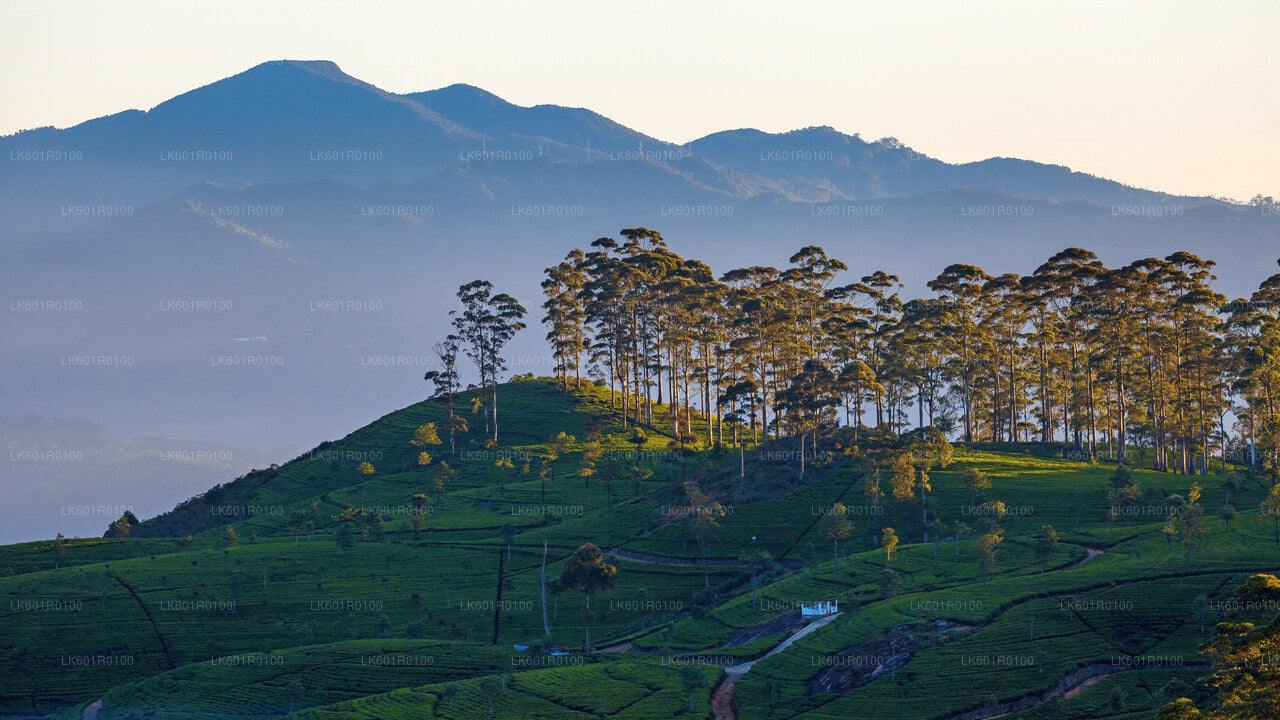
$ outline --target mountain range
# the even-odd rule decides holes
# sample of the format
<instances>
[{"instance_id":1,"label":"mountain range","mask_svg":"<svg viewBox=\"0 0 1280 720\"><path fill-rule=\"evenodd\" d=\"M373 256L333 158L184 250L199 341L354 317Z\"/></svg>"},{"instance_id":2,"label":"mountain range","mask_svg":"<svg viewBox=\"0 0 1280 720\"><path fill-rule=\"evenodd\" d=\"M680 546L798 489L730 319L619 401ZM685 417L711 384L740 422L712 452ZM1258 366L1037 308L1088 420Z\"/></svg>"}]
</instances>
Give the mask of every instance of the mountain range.
<instances>
[{"instance_id":1,"label":"mountain range","mask_svg":"<svg viewBox=\"0 0 1280 720\"><path fill-rule=\"evenodd\" d=\"M129 110L64 129L39 128L0 138L4 172L0 174L10 232L74 225L87 216L42 212L49 202L148 205L194 184L285 183L325 180L362 185L406 183L447 171L492 172L485 163L518 160L570 166L624 160L656 166L679 177L687 190L704 190L734 201L768 194L786 200L819 201L911 196L957 188L985 188L1021 197L1090 202L1106 205L1203 204L1211 199L1181 197L1135 188L1059 166L1006 158L952 165L916 151L889 137L871 142L821 126L777 134L748 129L719 132L682 145L667 143L626 127L589 110L550 105L519 107L479 88L460 84L425 92L396 95L345 74L331 61L272 61L171 99L147 111Z\"/></svg>"}]
</instances>

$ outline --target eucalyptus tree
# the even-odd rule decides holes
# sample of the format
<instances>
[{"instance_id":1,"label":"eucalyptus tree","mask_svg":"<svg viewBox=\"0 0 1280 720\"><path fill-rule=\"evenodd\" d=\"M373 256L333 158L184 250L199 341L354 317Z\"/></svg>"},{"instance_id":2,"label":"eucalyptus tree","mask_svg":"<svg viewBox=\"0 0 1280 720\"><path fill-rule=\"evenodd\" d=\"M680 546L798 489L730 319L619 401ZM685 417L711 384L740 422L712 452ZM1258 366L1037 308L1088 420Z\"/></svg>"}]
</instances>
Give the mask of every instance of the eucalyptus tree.
<instances>
[{"instance_id":1,"label":"eucalyptus tree","mask_svg":"<svg viewBox=\"0 0 1280 720\"><path fill-rule=\"evenodd\" d=\"M456 453L455 432L460 428L455 413L455 403L456 395L460 388L459 376L457 370L457 357L460 350L460 339L457 335L451 334L433 345L433 351L441 363L442 369L429 371L424 376L424 380L434 383L435 389L435 397L445 403L448 414L447 426L450 433L450 453ZM465 422L461 429L465 432Z\"/></svg>"},{"instance_id":2,"label":"eucalyptus tree","mask_svg":"<svg viewBox=\"0 0 1280 720\"><path fill-rule=\"evenodd\" d=\"M1089 453L1093 452L1092 435L1085 432L1092 429L1092 368L1085 345L1086 320L1073 305L1073 301L1104 268L1091 251L1073 247L1056 253L1024 280L1033 308L1032 331L1045 356L1043 363L1058 366L1061 419L1064 441L1072 441L1076 450L1084 450L1086 438L1090 440Z\"/></svg>"},{"instance_id":3,"label":"eucalyptus tree","mask_svg":"<svg viewBox=\"0 0 1280 720\"><path fill-rule=\"evenodd\" d=\"M940 340L938 303L934 300L916 299L903 304L903 315L896 338L895 347L903 356L901 363L904 377L914 383L917 408L917 427L929 427L935 424L936 412L945 378L945 356Z\"/></svg>"},{"instance_id":4,"label":"eucalyptus tree","mask_svg":"<svg viewBox=\"0 0 1280 720\"><path fill-rule=\"evenodd\" d=\"M902 288L899 277L877 269L871 274L861 278L861 287L865 288L873 311L868 320L870 331L867 362L877 380L873 398L876 409L876 427L886 423L885 404L888 389L884 381L887 367L892 363L888 353L889 341L897 329L903 306L897 292L888 292L896 287Z\"/></svg>"},{"instance_id":5,"label":"eucalyptus tree","mask_svg":"<svg viewBox=\"0 0 1280 720\"><path fill-rule=\"evenodd\" d=\"M1197 466L1201 474L1207 473L1209 462L1209 436L1212 419L1218 417L1225 399L1224 364L1220 351L1218 331L1222 323L1216 312L1227 302L1225 296L1212 290L1209 285L1216 277L1211 272L1216 263L1185 252L1177 252L1165 258L1185 279L1182 292L1177 296L1177 328L1184 340L1186 347L1185 367L1190 386L1187 398L1190 433L1198 450Z\"/></svg>"},{"instance_id":6,"label":"eucalyptus tree","mask_svg":"<svg viewBox=\"0 0 1280 720\"><path fill-rule=\"evenodd\" d=\"M1091 357L1098 365L1100 378L1109 383L1108 422L1109 454L1123 464L1127 461L1127 416L1132 388L1135 383L1134 368L1141 353L1136 343L1139 326L1139 314L1132 311L1131 300L1142 292L1144 274L1139 264L1135 264L1106 271L1076 299L1076 306L1092 321L1087 336L1091 351Z\"/></svg>"},{"instance_id":7,"label":"eucalyptus tree","mask_svg":"<svg viewBox=\"0 0 1280 720\"><path fill-rule=\"evenodd\" d=\"M980 314L979 304L985 283L993 278L984 271L974 265L954 264L944 269L937 277L927 283L928 287L938 293L943 302L940 306L942 333L952 348L952 374L960 383L960 392L963 411L964 439L967 443L973 440L975 423L973 415L972 389L975 366L977 359L975 349L983 339L984 331L979 322Z\"/></svg>"},{"instance_id":8,"label":"eucalyptus tree","mask_svg":"<svg viewBox=\"0 0 1280 720\"><path fill-rule=\"evenodd\" d=\"M848 270L847 265L837 259L829 258L821 246L809 245L802 248L788 259L792 266L783 273L782 279L791 286L796 305L793 317L795 332L807 351L806 356L824 360L827 353L823 327L830 314L832 296L827 292L837 273Z\"/></svg>"},{"instance_id":9,"label":"eucalyptus tree","mask_svg":"<svg viewBox=\"0 0 1280 720\"><path fill-rule=\"evenodd\" d=\"M492 421L492 441L496 443L498 439L497 379L506 366L501 353L504 347L525 324L521 321L527 310L513 297L504 293L494 294L492 284L484 280L476 280L459 287L457 295L462 304L462 310L451 312L453 325L461 342L466 343L465 352L477 367L480 378L480 398L484 412L486 437L490 437L490 421Z\"/></svg>"},{"instance_id":10,"label":"eucalyptus tree","mask_svg":"<svg viewBox=\"0 0 1280 720\"><path fill-rule=\"evenodd\" d=\"M759 431L766 440L768 436L769 412L773 397L774 366L772 362L770 338L785 318L785 311L778 305L770 290L776 286L779 274L776 268L761 265L727 271L720 280L728 285L726 301L735 311L735 316L728 325L732 334L727 346L740 358L746 381L752 382L758 391L759 405ZM751 417L752 433L755 441L757 429L755 406L753 405Z\"/></svg>"},{"instance_id":11,"label":"eucalyptus tree","mask_svg":"<svg viewBox=\"0 0 1280 720\"><path fill-rule=\"evenodd\" d=\"M1007 439L1010 443L1017 440L1019 410L1024 400L1025 360L1023 356L1026 323L1027 301L1019 276L1015 273L1007 273L991 279L982 287L987 300L983 325L987 330L990 340L991 354L988 361L992 382L991 403L991 440Z\"/></svg>"},{"instance_id":12,"label":"eucalyptus tree","mask_svg":"<svg viewBox=\"0 0 1280 720\"><path fill-rule=\"evenodd\" d=\"M574 378L576 387L581 390L581 357L586 348L586 321L582 292L586 282L585 255L580 249L573 249L560 264L545 270L547 277L541 284L546 300L542 306L546 313L543 322L551 326L546 337L552 348L556 374L561 379L564 390L568 390L570 372Z\"/></svg>"},{"instance_id":13,"label":"eucalyptus tree","mask_svg":"<svg viewBox=\"0 0 1280 720\"><path fill-rule=\"evenodd\" d=\"M1248 460L1253 466L1265 461L1273 466L1277 463L1277 406L1280 401L1280 273L1267 278L1249 299L1239 298L1226 307L1224 352L1231 363L1231 374L1235 378L1234 385L1243 400L1241 419L1248 436Z\"/></svg>"},{"instance_id":14,"label":"eucalyptus tree","mask_svg":"<svg viewBox=\"0 0 1280 720\"><path fill-rule=\"evenodd\" d=\"M738 491L741 496L745 479L745 444L741 436L741 432L744 422L749 415L753 416L756 393L756 386L751 380L739 380L728 385L719 398L719 402L730 409L725 418L731 423L733 430L733 444L739 450L740 460L740 473Z\"/></svg>"},{"instance_id":15,"label":"eucalyptus tree","mask_svg":"<svg viewBox=\"0 0 1280 720\"><path fill-rule=\"evenodd\" d=\"M790 383L778 396L779 407L785 411L784 423L799 441L800 477L805 477L805 437L812 437L815 450L817 436L823 428L833 425L832 410L839 402L836 386L836 376L819 360L811 359L806 361L801 372L792 378Z\"/></svg>"}]
</instances>

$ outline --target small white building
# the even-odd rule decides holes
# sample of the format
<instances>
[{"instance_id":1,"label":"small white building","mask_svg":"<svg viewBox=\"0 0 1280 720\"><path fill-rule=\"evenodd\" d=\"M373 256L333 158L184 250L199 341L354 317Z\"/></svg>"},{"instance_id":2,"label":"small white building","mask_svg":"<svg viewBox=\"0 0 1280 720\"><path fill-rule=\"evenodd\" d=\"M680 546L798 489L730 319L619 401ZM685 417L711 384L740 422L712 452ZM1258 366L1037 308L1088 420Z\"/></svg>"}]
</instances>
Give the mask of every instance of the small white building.
<instances>
[{"instance_id":1,"label":"small white building","mask_svg":"<svg viewBox=\"0 0 1280 720\"><path fill-rule=\"evenodd\" d=\"M821 600L801 603L801 617L818 617L833 614L838 612L838 601L834 599Z\"/></svg>"}]
</instances>

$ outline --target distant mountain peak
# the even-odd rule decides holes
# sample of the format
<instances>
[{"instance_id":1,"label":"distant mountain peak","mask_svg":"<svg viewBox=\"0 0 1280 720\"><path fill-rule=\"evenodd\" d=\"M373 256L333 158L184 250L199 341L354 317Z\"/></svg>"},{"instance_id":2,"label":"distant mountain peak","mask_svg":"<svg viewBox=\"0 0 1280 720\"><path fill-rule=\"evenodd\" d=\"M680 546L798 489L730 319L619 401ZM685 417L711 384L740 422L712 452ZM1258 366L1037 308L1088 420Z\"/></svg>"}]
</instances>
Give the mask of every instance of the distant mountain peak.
<instances>
[{"instance_id":1,"label":"distant mountain peak","mask_svg":"<svg viewBox=\"0 0 1280 720\"><path fill-rule=\"evenodd\" d=\"M220 82L232 80L249 80L260 78L287 76L286 73L315 76L326 80L353 85L379 92L384 92L371 84L347 74L334 61L324 60L291 60L283 59L263 62Z\"/></svg>"},{"instance_id":2,"label":"distant mountain peak","mask_svg":"<svg viewBox=\"0 0 1280 720\"><path fill-rule=\"evenodd\" d=\"M329 75L346 75L335 62L328 60L295 60L283 59L279 60L267 61L255 67L284 65L296 67L307 71Z\"/></svg>"},{"instance_id":3,"label":"distant mountain peak","mask_svg":"<svg viewBox=\"0 0 1280 720\"><path fill-rule=\"evenodd\" d=\"M480 87L464 83L457 83L431 91L420 93L418 95L437 98L444 102L476 106L501 107L518 107L499 96Z\"/></svg>"}]
</instances>

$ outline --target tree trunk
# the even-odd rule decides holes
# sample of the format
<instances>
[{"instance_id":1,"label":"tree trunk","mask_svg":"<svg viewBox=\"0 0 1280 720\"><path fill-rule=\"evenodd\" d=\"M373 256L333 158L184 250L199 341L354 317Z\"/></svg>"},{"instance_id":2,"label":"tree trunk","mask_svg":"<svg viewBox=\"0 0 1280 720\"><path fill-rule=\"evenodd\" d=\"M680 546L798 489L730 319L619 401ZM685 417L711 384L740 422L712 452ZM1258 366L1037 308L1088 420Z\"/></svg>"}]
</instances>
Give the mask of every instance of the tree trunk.
<instances>
[{"instance_id":1,"label":"tree trunk","mask_svg":"<svg viewBox=\"0 0 1280 720\"><path fill-rule=\"evenodd\" d=\"M544 633L546 637L550 638L550 626L547 616L546 589L546 564L548 548L548 540L544 538L544 553L541 568L541 582L542 617L544 628Z\"/></svg>"},{"instance_id":2,"label":"tree trunk","mask_svg":"<svg viewBox=\"0 0 1280 720\"><path fill-rule=\"evenodd\" d=\"M585 651L589 653L591 648L590 637L590 615L589 604L590 594L584 591L584 617L585 639Z\"/></svg>"}]
</instances>

